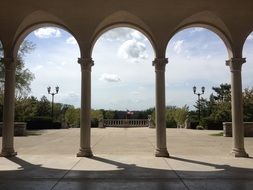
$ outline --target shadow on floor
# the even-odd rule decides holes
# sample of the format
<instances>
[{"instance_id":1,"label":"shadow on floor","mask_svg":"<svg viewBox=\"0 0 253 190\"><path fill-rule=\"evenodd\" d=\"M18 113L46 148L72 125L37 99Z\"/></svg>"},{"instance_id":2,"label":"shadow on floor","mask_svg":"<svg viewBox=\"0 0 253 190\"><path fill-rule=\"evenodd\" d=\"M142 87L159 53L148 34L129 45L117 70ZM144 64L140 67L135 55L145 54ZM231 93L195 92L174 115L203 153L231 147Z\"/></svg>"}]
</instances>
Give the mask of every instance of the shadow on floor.
<instances>
[{"instance_id":1,"label":"shadow on floor","mask_svg":"<svg viewBox=\"0 0 253 190\"><path fill-rule=\"evenodd\" d=\"M115 189L162 189L231 189L252 189L253 181L253 170L245 168L235 167L228 165L220 165L211 163L172 156L169 158L162 159L168 164L168 169L161 169L141 167L134 164L128 164L103 157L94 156L93 158L82 158L74 165L77 166L80 162L87 163L91 163L90 162L116 166L115 169L104 170L106 169L94 168L97 170L87 170L77 169L77 167L68 170L60 169L48 168L30 163L18 157L6 158L10 161L20 166L18 170L2 171L0 169L0 189L39 189ZM175 162L179 165L185 166L186 170L180 170L172 169ZM212 168L206 171L202 168L207 166ZM192 170L188 169L190 164L193 169Z\"/></svg>"}]
</instances>

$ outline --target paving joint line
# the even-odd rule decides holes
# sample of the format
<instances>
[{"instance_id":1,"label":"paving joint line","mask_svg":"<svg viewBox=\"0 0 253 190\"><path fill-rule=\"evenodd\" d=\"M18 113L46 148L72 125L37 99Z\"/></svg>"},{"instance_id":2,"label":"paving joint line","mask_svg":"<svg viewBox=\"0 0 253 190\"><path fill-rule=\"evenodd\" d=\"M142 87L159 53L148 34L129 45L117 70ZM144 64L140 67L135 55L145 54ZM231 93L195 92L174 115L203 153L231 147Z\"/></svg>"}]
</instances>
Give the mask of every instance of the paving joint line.
<instances>
[{"instance_id":1,"label":"paving joint line","mask_svg":"<svg viewBox=\"0 0 253 190\"><path fill-rule=\"evenodd\" d=\"M50 190L53 190L59 183L62 179L64 179L67 174L80 162L82 158L80 158L67 172L56 182Z\"/></svg>"},{"instance_id":2,"label":"paving joint line","mask_svg":"<svg viewBox=\"0 0 253 190\"><path fill-rule=\"evenodd\" d=\"M181 177L174 169L168 162L166 158L163 158L163 159L165 162L172 170L183 184L187 190L190 190L190 188L189 188Z\"/></svg>"},{"instance_id":3,"label":"paving joint line","mask_svg":"<svg viewBox=\"0 0 253 190\"><path fill-rule=\"evenodd\" d=\"M92 147L92 148L96 146L98 143L102 141L102 139L106 136L104 135L100 135L103 137L101 137L96 141Z\"/></svg>"}]
</instances>

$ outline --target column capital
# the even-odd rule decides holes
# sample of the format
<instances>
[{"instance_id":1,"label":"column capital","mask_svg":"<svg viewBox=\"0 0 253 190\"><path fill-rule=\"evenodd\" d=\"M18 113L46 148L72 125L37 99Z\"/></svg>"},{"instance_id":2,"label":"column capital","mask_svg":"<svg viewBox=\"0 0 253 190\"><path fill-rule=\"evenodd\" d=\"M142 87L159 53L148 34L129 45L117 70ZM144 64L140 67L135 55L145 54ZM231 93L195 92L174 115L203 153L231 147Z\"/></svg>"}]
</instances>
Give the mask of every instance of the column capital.
<instances>
[{"instance_id":1,"label":"column capital","mask_svg":"<svg viewBox=\"0 0 253 190\"><path fill-rule=\"evenodd\" d=\"M0 60L4 65L6 70L15 70L16 66L15 62L13 58L7 58L9 57L5 58L1 58L1 60Z\"/></svg>"},{"instance_id":2,"label":"column capital","mask_svg":"<svg viewBox=\"0 0 253 190\"><path fill-rule=\"evenodd\" d=\"M165 71L165 67L168 62L168 58L155 58L152 65L155 66L156 71Z\"/></svg>"},{"instance_id":3,"label":"column capital","mask_svg":"<svg viewBox=\"0 0 253 190\"><path fill-rule=\"evenodd\" d=\"M241 71L242 64L246 62L246 58L232 58L226 61L226 65L230 67L231 72L236 71Z\"/></svg>"},{"instance_id":4,"label":"column capital","mask_svg":"<svg viewBox=\"0 0 253 190\"><path fill-rule=\"evenodd\" d=\"M94 64L94 60L93 62L92 58L78 58L78 62L81 66L82 71L83 70L87 70L91 71L91 68Z\"/></svg>"}]
</instances>

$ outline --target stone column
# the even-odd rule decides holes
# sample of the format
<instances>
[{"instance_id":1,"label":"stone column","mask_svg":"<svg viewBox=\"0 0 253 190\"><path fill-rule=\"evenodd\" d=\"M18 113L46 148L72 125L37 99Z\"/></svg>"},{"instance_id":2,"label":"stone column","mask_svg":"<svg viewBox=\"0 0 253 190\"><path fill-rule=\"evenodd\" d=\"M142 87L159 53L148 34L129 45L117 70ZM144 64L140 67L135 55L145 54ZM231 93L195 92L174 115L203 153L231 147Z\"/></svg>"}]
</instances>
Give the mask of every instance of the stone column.
<instances>
[{"instance_id":1,"label":"stone column","mask_svg":"<svg viewBox=\"0 0 253 190\"><path fill-rule=\"evenodd\" d=\"M13 59L11 58L4 58L1 60L4 64L5 68L5 74L4 93L4 97L3 118L2 139L2 147L1 156L6 157L11 157L17 155L17 152L14 151L14 121L15 101L15 73L16 65Z\"/></svg>"},{"instance_id":2,"label":"stone column","mask_svg":"<svg viewBox=\"0 0 253 190\"><path fill-rule=\"evenodd\" d=\"M243 114L243 110L242 91L242 87L241 70L242 64L246 62L245 58L232 58L226 62L226 65L230 67L231 75L231 96L232 116L232 120L233 140L233 146L232 151L231 153L236 157L248 157L248 155L245 151L244 146L244 133Z\"/></svg>"},{"instance_id":3,"label":"stone column","mask_svg":"<svg viewBox=\"0 0 253 190\"><path fill-rule=\"evenodd\" d=\"M156 58L153 62L153 66L155 66L155 71L156 85L155 83L156 89L156 96L155 101L156 99L156 105L155 109L156 113L156 145L155 156L158 157L169 157L169 154L167 150L166 143L166 120L165 116L166 112L165 93L165 67L168 62L168 59L164 58Z\"/></svg>"},{"instance_id":4,"label":"stone column","mask_svg":"<svg viewBox=\"0 0 253 190\"><path fill-rule=\"evenodd\" d=\"M77 157L92 157L93 155L91 149L90 140L91 142L91 121L90 117L91 111L91 68L94 64L93 60L90 58L80 58L79 57L78 62L81 66L81 105L80 126L80 149L78 153L77 152Z\"/></svg>"}]
</instances>

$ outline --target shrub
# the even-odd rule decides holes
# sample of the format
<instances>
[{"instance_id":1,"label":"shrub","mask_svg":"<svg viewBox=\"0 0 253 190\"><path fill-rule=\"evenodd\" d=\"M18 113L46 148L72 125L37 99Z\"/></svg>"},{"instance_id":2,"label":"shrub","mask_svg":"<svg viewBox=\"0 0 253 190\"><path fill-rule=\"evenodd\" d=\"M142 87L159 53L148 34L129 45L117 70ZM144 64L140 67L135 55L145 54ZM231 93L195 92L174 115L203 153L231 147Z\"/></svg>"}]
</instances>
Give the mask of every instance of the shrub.
<instances>
[{"instance_id":1,"label":"shrub","mask_svg":"<svg viewBox=\"0 0 253 190\"><path fill-rule=\"evenodd\" d=\"M198 130L203 130L205 128L203 126L199 125L195 128Z\"/></svg>"},{"instance_id":2,"label":"shrub","mask_svg":"<svg viewBox=\"0 0 253 190\"><path fill-rule=\"evenodd\" d=\"M99 122L97 118L92 118L91 121L91 127L93 128L97 128L98 126L98 122Z\"/></svg>"},{"instance_id":3,"label":"shrub","mask_svg":"<svg viewBox=\"0 0 253 190\"><path fill-rule=\"evenodd\" d=\"M222 130L223 128L222 121L223 123L222 119L221 121L214 120L214 119L210 117L205 117L207 118L203 118L201 122L201 125L205 126L203 127L210 130Z\"/></svg>"},{"instance_id":4,"label":"shrub","mask_svg":"<svg viewBox=\"0 0 253 190\"><path fill-rule=\"evenodd\" d=\"M60 129L61 127L61 123L59 122L53 122L51 118L49 117L35 117L31 118L28 122L27 120L27 129Z\"/></svg>"},{"instance_id":5,"label":"shrub","mask_svg":"<svg viewBox=\"0 0 253 190\"><path fill-rule=\"evenodd\" d=\"M199 123L200 122L195 121L191 121L190 124L190 129L196 129Z\"/></svg>"}]
</instances>

